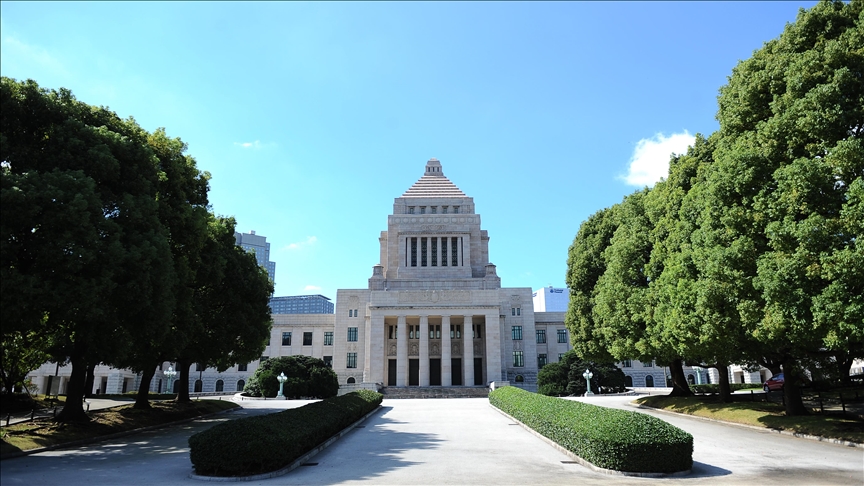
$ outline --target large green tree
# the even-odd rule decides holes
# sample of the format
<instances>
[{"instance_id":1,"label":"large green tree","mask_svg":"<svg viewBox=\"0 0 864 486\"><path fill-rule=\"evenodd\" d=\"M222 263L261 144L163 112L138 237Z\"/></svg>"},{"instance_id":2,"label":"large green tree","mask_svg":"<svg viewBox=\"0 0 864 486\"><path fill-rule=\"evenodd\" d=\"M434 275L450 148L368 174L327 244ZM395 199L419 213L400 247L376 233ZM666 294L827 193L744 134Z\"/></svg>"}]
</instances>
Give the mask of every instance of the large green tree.
<instances>
[{"instance_id":1,"label":"large green tree","mask_svg":"<svg viewBox=\"0 0 864 486\"><path fill-rule=\"evenodd\" d=\"M166 231L160 220L157 200L160 169L146 143L146 133L132 120L122 120L111 111L78 102L68 90L52 91L42 89L34 81L18 82L4 77L0 89L0 122L3 202L2 211L2 274L4 318L9 317L10 330L26 332L37 329L45 319L45 329L55 336L54 343L64 349L72 366L66 402L58 420L87 420L82 408L87 368L98 362L120 360L134 347L135 330L165 322L173 304L171 289L174 277Z\"/></svg>"}]
</instances>

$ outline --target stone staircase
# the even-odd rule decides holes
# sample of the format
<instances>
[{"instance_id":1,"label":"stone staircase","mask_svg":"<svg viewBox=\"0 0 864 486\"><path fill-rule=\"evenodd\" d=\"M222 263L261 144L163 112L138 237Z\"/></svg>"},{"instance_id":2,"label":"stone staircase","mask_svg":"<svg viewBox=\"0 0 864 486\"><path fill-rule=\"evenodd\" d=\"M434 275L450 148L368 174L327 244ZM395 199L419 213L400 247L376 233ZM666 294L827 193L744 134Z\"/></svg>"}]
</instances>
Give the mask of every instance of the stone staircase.
<instances>
[{"instance_id":1,"label":"stone staircase","mask_svg":"<svg viewBox=\"0 0 864 486\"><path fill-rule=\"evenodd\" d=\"M489 389L481 386L475 387L423 387L412 386L408 387L384 387L381 391L385 399L415 399L438 398L487 398L489 393Z\"/></svg>"}]
</instances>

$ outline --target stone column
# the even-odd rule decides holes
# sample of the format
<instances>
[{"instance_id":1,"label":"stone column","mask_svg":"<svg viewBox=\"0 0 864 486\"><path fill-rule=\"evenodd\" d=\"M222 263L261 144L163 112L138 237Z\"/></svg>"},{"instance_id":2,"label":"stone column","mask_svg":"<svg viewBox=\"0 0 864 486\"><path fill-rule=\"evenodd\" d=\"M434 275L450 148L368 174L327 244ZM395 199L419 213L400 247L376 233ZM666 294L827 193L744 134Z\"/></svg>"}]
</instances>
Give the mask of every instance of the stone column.
<instances>
[{"instance_id":1,"label":"stone column","mask_svg":"<svg viewBox=\"0 0 864 486\"><path fill-rule=\"evenodd\" d=\"M419 326L420 331L419 346L419 386L424 387L428 387L430 383L429 368L429 334L428 316L421 314Z\"/></svg>"},{"instance_id":2,"label":"stone column","mask_svg":"<svg viewBox=\"0 0 864 486\"><path fill-rule=\"evenodd\" d=\"M385 348L385 323L383 314L379 314L373 309L371 319L371 333L367 334L366 354L369 364L369 374L365 374L365 364L364 367L364 381L374 383L385 383L384 375L385 371L387 355ZM343 345L336 349L346 349Z\"/></svg>"},{"instance_id":3,"label":"stone column","mask_svg":"<svg viewBox=\"0 0 864 486\"><path fill-rule=\"evenodd\" d=\"M468 315L464 316L463 331L463 386L474 386L474 372L473 339L472 327L473 323L473 316Z\"/></svg>"},{"instance_id":4,"label":"stone column","mask_svg":"<svg viewBox=\"0 0 864 486\"><path fill-rule=\"evenodd\" d=\"M486 314L485 319L486 323L485 327L487 380L491 381L502 381L501 353L500 320L498 312Z\"/></svg>"},{"instance_id":5,"label":"stone column","mask_svg":"<svg viewBox=\"0 0 864 486\"><path fill-rule=\"evenodd\" d=\"M441 349L441 370L442 386L452 386L451 365L451 349L450 328L451 324L449 315L443 315L442 320Z\"/></svg>"},{"instance_id":6,"label":"stone column","mask_svg":"<svg viewBox=\"0 0 864 486\"><path fill-rule=\"evenodd\" d=\"M397 318L397 373L396 386L403 387L407 386L408 368L408 335L406 321L406 317L400 314Z\"/></svg>"},{"instance_id":7,"label":"stone column","mask_svg":"<svg viewBox=\"0 0 864 486\"><path fill-rule=\"evenodd\" d=\"M458 237L456 238L457 242L457 266L461 267L463 262L462 253L462 237Z\"/></svg>"}]
</instances>

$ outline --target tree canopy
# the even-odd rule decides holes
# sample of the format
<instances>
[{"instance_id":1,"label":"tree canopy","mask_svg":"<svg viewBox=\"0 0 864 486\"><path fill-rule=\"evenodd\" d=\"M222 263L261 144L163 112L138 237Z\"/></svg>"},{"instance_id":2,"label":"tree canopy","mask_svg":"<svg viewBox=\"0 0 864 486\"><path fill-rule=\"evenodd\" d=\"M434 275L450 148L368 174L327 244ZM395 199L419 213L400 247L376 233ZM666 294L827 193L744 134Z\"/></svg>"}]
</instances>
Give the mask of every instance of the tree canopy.
<instances>
[{"instance_id":1,"label":"tree canopy","mask_svg":"<svg viewBox=\"0 0 864 486\"><path fill-rule=\"evenodd\" d=\"M706 139L700 135L686 154L672 156L668 179L588 218L576 236L568 258L568 283L572 294L566 322L573 335L575 349L585 358L608 354L618 359L651 355L664 360L676 355L691 363L718 368L723 392L728 363L761 364L795 377L806 360L831 358L847 376L852 358L864 356L864 257L859 243L864 225L864 141L864 31L861 0L849 2L824 1L805 11L783 33L736 66L718 98L720 129ZM789 382L785 388L787 414L806 413L797 386Z\"/></svg>"}]
</instances>

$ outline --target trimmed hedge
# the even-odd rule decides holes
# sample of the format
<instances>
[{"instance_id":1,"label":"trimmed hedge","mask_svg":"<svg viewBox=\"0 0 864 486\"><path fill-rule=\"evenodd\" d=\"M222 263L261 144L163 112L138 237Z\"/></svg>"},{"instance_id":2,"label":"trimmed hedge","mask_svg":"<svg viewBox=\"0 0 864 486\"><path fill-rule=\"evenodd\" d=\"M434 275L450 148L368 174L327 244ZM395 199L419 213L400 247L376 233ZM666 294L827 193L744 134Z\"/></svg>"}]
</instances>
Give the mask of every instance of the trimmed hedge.
<instances>
[{"instance_id":1,"label":"trimmed hedge","mask_svg":"<svg viewBox=\"0 0 864 486\"><path fill-rule=\"evenodd\" d=\"M376 408L380 405L383 395L369 390L360 390L355 392L273 414L229 421L189 437L190 457L196 474L215 476L245 476L275 471L289 464Z\"/></svg>"},{"instance_id":2,"label":"trimmed hedge","mask_svg":"<svg viewBox=\"0 0 864 486\"><path fill-rule=\"evenodd\" d=\"M719 384L703 384L699 385L690 385L690 389L695 393L702 393L706 394L710 393L717 394L719 393ZM729 383L730 391L734 392L738 390L751 389L761 389L762 385L761 384L745 383L744 384L738 383Z\"/></svg>"},{"instance_id":3,"label":"trimmed hedge","mask_svg":"<svg viewBox=\"0 0 864 486\"><path fill-rule=\"evenodd\" d=\"M495 390L489 394L490 403L521 422L597 467L625 472L644 473L670 473L689 470L692 466L693 436L661 420L641 413L607 408L531 393L515 387L504 387Z\"/></svg>"}]
</instances>

